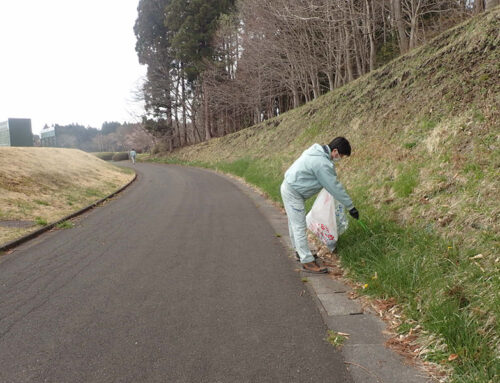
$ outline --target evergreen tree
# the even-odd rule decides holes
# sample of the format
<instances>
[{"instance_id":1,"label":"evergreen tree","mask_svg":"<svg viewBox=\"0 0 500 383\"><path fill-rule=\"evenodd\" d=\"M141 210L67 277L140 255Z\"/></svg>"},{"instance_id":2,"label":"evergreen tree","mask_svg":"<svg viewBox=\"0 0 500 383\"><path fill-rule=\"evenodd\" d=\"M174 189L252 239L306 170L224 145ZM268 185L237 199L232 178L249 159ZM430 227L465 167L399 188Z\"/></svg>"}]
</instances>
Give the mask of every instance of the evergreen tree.
<instances>
[{"instance_id":1,"label":"evergreen tree","mask_svg":"<svg viewBox=\"0 0 500 383\"><path fill-rule=\"evenodd\" d=\"M234 0L172 0L166 8L165 13L166 16L165 23L170 32L172 47L176 58L182 62L189 82L196 80L201 72L204 68L204 60L212 61L214 49L212 42L215 33L218 27L218 20L221 15L231 12L234 5Z\"/></svg>"},{"instance_id":2,"label":"evergreen tree","mask_svg":"<svg viewBox=\"0 0 500 383\"><path fill-rule=\"evenodd\" d=\"M102 125L101 130L101 134L105 135L116 132L116 130L122 125L118 122L104 122Z\"/></svg>"}]
</instances>

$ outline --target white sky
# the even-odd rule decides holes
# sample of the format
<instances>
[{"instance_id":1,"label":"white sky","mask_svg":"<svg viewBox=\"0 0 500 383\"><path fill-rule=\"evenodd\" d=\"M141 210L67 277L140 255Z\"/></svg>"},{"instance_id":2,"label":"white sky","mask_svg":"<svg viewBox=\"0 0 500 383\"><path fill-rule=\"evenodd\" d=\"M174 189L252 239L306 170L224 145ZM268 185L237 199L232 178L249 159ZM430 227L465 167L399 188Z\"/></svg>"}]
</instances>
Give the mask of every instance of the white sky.
<instances>
[{"instance_id":1,"label":"white sky","mask_svg":"<svg viewBox=\"0 0 500 383\"><path fill-rule=\"evenodd\" d=\"M134 92L139 86L146 70L144 66L139 65L135 49L135 38L133 27L137 14L137 0L0 0L0 122L10 118L31 118L33 134L39 134L44 125L78 123L82 125L100 128L104 121L136 121L142 110L142 103L134 101Z\"/></svg>"}]
</instances>

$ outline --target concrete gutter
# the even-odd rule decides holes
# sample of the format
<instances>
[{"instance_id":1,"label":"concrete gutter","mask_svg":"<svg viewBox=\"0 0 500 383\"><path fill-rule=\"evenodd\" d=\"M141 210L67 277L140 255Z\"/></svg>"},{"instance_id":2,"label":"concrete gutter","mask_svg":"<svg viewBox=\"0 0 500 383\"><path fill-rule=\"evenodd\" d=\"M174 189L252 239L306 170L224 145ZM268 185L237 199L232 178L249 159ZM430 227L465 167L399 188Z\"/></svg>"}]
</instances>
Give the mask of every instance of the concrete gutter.
<instances>
[{"instance_id":1,"label":"concrete gutter","mask_svg":"<svg viewBox=\"0 0 500 383\"><path fill-rule=\"evenodd\" d=\"M300 272L300 276L307 279L306 287L315 301L326 325L330 330L350 334L341 349L344 358L344 362L355 383L430 383L434 381L426 372L414 366L408 364L403 357L385 346L388 336L383 333L387 325L373 313L364 309L359 301L348 297L352 289L340 281L329 275L315 275L308 273ZM271 224L276 234L280 239L284 246L290 249L289 255L291 266L294 270L300 270L300 265L296 262L294 253L290 248L290 243L287 218L275 205L254 189L234 177L217 173L234 184L254 202L256 206Z\"/></svg>"},{"instance_id":2,"label":"concrete gutter","mask_svg":"<svg viewBox=\"0 0 500 383\"><path fill-rule=\"evenodd\" d=\"M48 224L37 230L17 239L0 245L0 251L2 252L7 251L24 243L50 230L59 224L65 221L69 220L86 212L92 209L118 194L132 184L137 178L137 172L131 181L121 188L109 195L85 207L80 210L65 217L55 222Z\"/></svg>"}]
</instances>

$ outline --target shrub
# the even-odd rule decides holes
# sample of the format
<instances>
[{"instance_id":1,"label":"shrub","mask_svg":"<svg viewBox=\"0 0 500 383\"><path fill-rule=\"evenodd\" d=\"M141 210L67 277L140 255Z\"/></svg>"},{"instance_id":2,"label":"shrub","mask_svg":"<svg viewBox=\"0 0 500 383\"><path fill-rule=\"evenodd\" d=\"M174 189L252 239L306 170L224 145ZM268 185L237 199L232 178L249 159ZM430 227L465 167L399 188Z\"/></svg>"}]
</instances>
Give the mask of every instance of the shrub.
<instances>
[{"instance_id":1,"label":"shrub","mask_svg":"<svg viewBox=\"0 0 500 383\"><path fill-rule=\"evenodd\" d=\"M166 141L160 141L156 143L151 150L151 154L158 154L170 152L170 144Z\"/></svg>"},{"instance_id":2,"label":"shrub","mask_svg":"<svg viewBox=\"0 0 500 383\"><path fill-rule=\"evenodd\" d=\"M109 161L112 160L115 153L111 152L101 152L99 153L94 153L94 155L101 159L105 161Z\"/></svg>"},{"instance_id":3,"label":"shrub","mask_svg":"<svg viewBox=\"0 0 500 383\"><path fill-rule=\"evenodd\" d=\"M119 153L115 153L112 158L113 161L120 161L127 160L129 159L129 155L128 152L117 152Z\"/></svg>"}]
</instances>

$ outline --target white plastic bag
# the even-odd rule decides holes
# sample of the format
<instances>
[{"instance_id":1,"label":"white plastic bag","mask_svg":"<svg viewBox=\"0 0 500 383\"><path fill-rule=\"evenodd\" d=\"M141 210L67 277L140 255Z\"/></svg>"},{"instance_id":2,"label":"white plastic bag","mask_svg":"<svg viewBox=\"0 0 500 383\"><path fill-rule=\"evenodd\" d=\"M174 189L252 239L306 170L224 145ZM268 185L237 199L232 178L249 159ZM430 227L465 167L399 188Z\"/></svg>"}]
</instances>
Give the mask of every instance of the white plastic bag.
<instances>
[{"instance_id":1,"label":"white plastic bag","mask_svg":"<svg viewBox=\"0 0 500 383\"><path fill-rule=\"evenodd\" d=\"M348 226L348 220L345 211L345 207L337 201L323 188L316 199L310 212L307 214L306 219L308 229L312 232L332 251L335 249L338 237L346 231Z\"/></svg>"}]
</instances>

